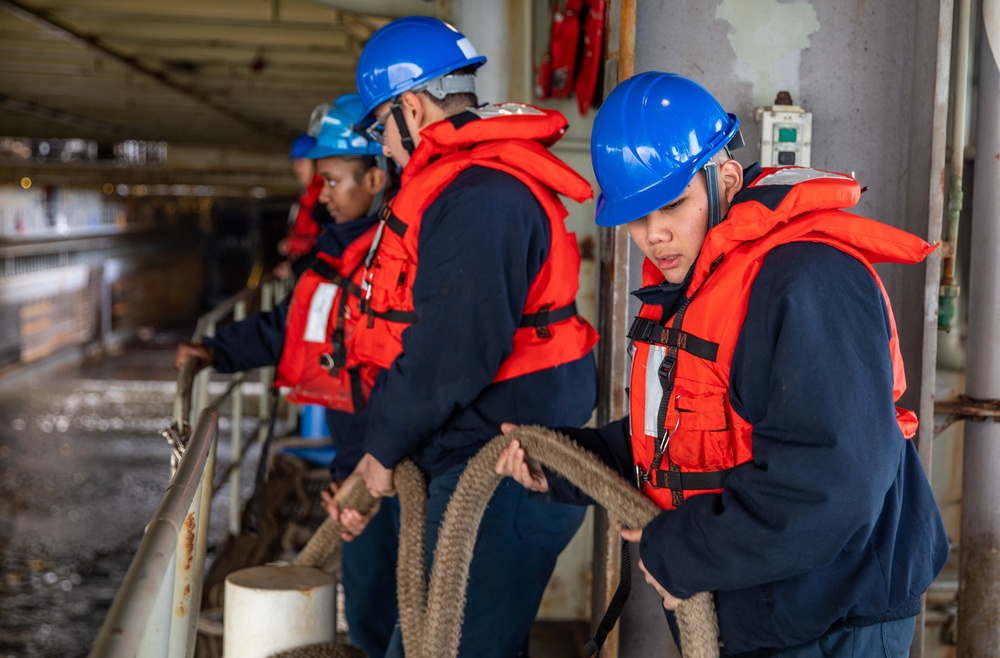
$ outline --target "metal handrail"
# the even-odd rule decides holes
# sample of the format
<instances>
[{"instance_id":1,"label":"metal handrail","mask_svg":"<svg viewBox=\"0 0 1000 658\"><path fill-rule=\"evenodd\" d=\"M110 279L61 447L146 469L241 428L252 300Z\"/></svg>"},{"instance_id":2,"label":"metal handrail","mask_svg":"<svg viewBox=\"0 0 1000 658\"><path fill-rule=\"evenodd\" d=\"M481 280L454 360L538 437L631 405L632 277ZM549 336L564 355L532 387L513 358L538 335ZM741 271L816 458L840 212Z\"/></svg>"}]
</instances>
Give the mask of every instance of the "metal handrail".
<instances>
[{"instance_id":1,"label":"metal handrail","mask_svg":"<svg viewBox=\"0 0 1000 658\"><path fill-rule=\"evenodd\" d=\"M187 358L179 371L173 407L174 424L162 432L172 444L172 479L143 538L88 658L132 658L137 655L182 658L193 656L200 605L212 497L217 490L213 486L220 405L227 399L232 399L232 461L225 471L231 486L229 529L232 534L239 534L240 512L240 464L243 458L242 433L243 374L235 376L226 391L209 403L210 367L197 372L195 359ZM274 279L263 282L258 289L246 289L228 298L199 319L193 341L213 335L217 324L230 315L237 321L245 318L248 304L259 293L261 311L269 311L276 298L290 289L290 282ZM264 439L270 408L265 400L273 380L273 368L263 368L258 442Z\"/></svg>"},{"instance_id":2,"label":"metal handrail","mask_svg":"<svg viewBox=\"0 0 1000 658\"><path fill-rule=\"evenodd\" d=\"M193 553L197 541L177 541L189 535L195 522L191 519L196 498L203 487L207 462L217 434L218 411L207 407L201 413L184 456L147 529L89 656L93 658L102 657L131 657L137 655L158 602L162 599L168 582L165 576L176 562L178 543L185 550L184 563L190 568L193 564Z\"/></svg>"}]
</instances>

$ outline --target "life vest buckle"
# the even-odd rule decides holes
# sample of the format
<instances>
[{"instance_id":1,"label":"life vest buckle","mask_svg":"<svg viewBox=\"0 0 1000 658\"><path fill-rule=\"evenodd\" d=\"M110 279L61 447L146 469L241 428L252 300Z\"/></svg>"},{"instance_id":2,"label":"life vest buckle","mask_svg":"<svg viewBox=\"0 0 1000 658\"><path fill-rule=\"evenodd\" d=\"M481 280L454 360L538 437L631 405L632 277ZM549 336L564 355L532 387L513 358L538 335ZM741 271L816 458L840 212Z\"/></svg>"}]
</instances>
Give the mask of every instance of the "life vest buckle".
<instances>
[{"instance_id":1,"label":"life vest buckle","mask_svg":"<svg viewBox=\"0 0 1000 658\"><path fill-rule=\"evenodd\" d=\"M676 357L671 357L668 353L662 360L658 369L658 377L660 381L661 387L664 391L670 391L673 385L677 362Z\"/></svg>"},{"instance_id":2,"label":"life vest buckle","mask_svg":"<svg viewBox=\"0 0 1000 658\"><path fill-rule=\"evenodd\" d=\"M331 375L336 375L339 370L336 357L331 353L322 353L319 358L319 364L321 368L331 373Z\"/></svg>"},{"instance_id":3,"label":"life vest buckle","mask_svg":"<svg viewBox=\"0 0 1000 658\"><path fill-rule=\"evenodd\" d=\"M636 463L635 466L635 483L637 489L642 489L643 485L648 484L655 487L655 483L652 482L650 473L652 471L644 471L640 464Z\"/></svg>"}]
</instances>

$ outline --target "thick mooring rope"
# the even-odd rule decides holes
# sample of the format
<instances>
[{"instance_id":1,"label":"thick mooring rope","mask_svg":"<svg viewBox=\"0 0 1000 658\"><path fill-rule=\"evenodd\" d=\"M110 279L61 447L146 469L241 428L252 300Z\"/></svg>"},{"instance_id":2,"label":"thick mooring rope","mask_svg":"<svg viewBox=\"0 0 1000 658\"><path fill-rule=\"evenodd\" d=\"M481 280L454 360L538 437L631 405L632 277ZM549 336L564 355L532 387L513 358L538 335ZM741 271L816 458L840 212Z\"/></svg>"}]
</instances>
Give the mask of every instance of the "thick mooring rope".
<instances>
[{"instance_id":1,"label":"thick mooring rope","mask_svg":"<svg viewBox=\"0 0 1000 658\"><path fill-rule=\"evenodd\" d=\"M270 655L269 658L366 658L365 652L359 648L349 645L330 643L317 643L294 648Z\"/></svg>"},{"instance_id":2,"label":"thick mooring rope","mask_svg":"<svg viewBox=\"0 0 1000 658\"><path fill-rule=\"evenodd\" d=\"M427 584L424 563L424 529L427 495L427 487L421 471L409 460L404 460L394 469L394 485L397 489L400 505L401 526L399 540L399 558L397 562L397 592L401 629L405 647L419 653L423 638L423 625L427 596ZM295 559L292 565L316 568L332 573L338 572L342 545L341 535L346 530L341 522L327 518ZM319 643L292 649L275 654L270 658L364 658L364 652L356 647L333 643ZM375 502L363 483L359 482L346 493L341 507L366 512L371 510Z\"/></svg>"},{"instance_id":3,"label":"thick mooring rope","mask_svg":"<svg viewBox=\"0 0 1000 658\"><path fill-rule=\"evenodd\" d=\"M469 462L448 505L439 534L428 592L424 564L424 521L427 493L421 472L407 460L395 468L394 481L401 505L401 526L397 577L398 603L406 658L453 658L457 656L464 613L468 576L478 529L489 501L502 478L493 472L500 453L514 439L519 440L527 453L574 484L614 515L627 527L644 528L661 510L599 460L562 435L547 428L522 425L509 434L496 437L486 445ZM711 593L699 593L682 602L675 611L680 631L684 658L719 658L717 618ZM339 554L343 525L327 518L295 560L294 565L321 568L331 563L331 553ZM358 648L326 643L285 651L271 658L353 658L364 655ZM371 509L373 501L365 486L358 486L347 492L343 506L364 512Z\"/></svg>"},{"instance_id":4,"label":"thick mooring rope","mask_svg":"<svg viewBox=\"0 0 1000 658\"><path fill-rule=\"evenodd\" d=\"M502 477L495 474L494 467L502 450L514 439L519 439L527 454L564 477L621 520L626 527L642 528L661 511L654 504L595 457L559 433L539 426L521 426L508 434L497 437L484 446L469 463L459 482L446 511L436 546L429 591L423 650L422 654L407 653L408 657L436 658L457 656L464 610L466 586L478 528L487 505ZM684 658L715 658L719 656L717 620L712 595L706 592L697 594L681 603L675 612L680 629Z\"/></svg>"}]
</instances>

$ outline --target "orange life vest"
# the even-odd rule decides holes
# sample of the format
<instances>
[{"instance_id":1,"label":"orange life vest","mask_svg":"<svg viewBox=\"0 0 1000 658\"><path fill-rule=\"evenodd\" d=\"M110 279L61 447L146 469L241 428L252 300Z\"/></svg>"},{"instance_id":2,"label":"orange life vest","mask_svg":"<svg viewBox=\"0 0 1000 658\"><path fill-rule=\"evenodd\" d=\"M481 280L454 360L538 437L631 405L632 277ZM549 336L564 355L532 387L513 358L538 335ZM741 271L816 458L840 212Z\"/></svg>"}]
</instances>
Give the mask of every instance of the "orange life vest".
<instances>
[{"instance_id":1,"label":"orange life vest","mask_svg":"<svg viewBox=\"0 0 1000 658\"><path fill-rule=\"evenodd\" d=\"M293 223L288 232L288 255L290 259L294 260L309 253L313 247L320 232L320 227L311 215L325 182L317 174L310 183L305 192L299 200Z\"/></svg>"},{"instance_id":2,"label":"orange life vest","mask_svg":"<svg viewBox=\"0 0 1000 658\"><path fill-rule=\"evenodd\" d=\"M284 346L276 371L276 385L292 387L287 399L297 404L317 404L343 412L356 413L365 405L379 368L361 364L347 365L347 347L361 314L359 308L365 261L378 229L377 223L346 247L340 260L318 252L316 262L302 274L293 291L288 311Z\"/></svg>"},{"instance_id":3,"label":"orange life vest","mask_svg":"<svg viewBox=\"0 0 1000 658\"><path fill-rule=\"evenodd\" d=\"M732 206L723 222L709 231L695 264L686 299L671 319L660 325L661 307L644 305L629 330L633 348L630 388L631 443L636 466L637 486L663 509L672 509L692 495L720 491L731 469L752 459L752 426L732 410L729 392L731 359L746 315L751 288L765 256L777 246L793 242L826 243L858 259L870 272L885 296L885 290L872 264L880 262L917 263L934 249L918 237L884 224L839 210L856 204L861 194L857 182L849 176L796 167L765 170L748 188L770 188L758 199L752 194ZM905 390L905 378L892 311L885 297L892 332L889 344L893 362L895 401ZM906 438L915 435L917 420L913 412L897 408L897 422ZM659 285L664 277L648 259L643 264L643 285Z\"/></svg>"},{"instance_id":4,"label":"orange life vest","mask_svg":"<svg viewBox=\"0 0 1000 658\"><path fill-rule=\"evenodd\" d=\"M349 352L349 358L387 368L402 350L401 334L410 324L420 321L414 310L412 288L418 265L418 239L424 211L461 172L475 165L509 173L527 186L543 208L549 221L550 248L545 262L530 285L520 324L514 335L512 353L500 366L493 380L497 382L568 363L583 357L599 339L594 329L576 313L575 300L578 287L580 256L574 233L567 232L563 221L568 213L556 193L581 202L593 197L589 183L546 149L563 135L568 124L562 114L521 104L506 104L469 111L434 124L421 131L421 141L404 169L399 192L383 212L384 231L366 278L368 299L362 305L368 319L357 327Z\"/></svg>"}]
</instances>

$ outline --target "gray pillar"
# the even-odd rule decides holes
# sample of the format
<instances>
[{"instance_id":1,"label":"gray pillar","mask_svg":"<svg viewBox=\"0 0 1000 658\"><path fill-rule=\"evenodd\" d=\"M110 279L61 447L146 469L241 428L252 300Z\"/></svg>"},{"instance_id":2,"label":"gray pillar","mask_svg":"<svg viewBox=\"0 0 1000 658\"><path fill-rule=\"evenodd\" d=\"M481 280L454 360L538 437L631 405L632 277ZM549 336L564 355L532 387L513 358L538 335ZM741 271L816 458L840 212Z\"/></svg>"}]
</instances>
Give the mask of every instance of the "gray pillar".
<instances>
[{"instance_id":1,"label":"gray pillar","mask_svg":"<svg viewBox=\"0 0 1000 658\"><path fill-rule=\"evenodd\" d=\"M1000 74L989 41L984 33L980 58L979 91L973 205L969 315L967 394L976 399L1000 399L1000 341L996 341L998 313L1000 309L1000 176L1000 117L996 109L1000 104ZM967 422L965 427L960 552L960 580L958 626L958 656L979 658L1000 657L1000 555L1000 462L1000 424L992 422Z\"/></svg>"}]
</instances>

